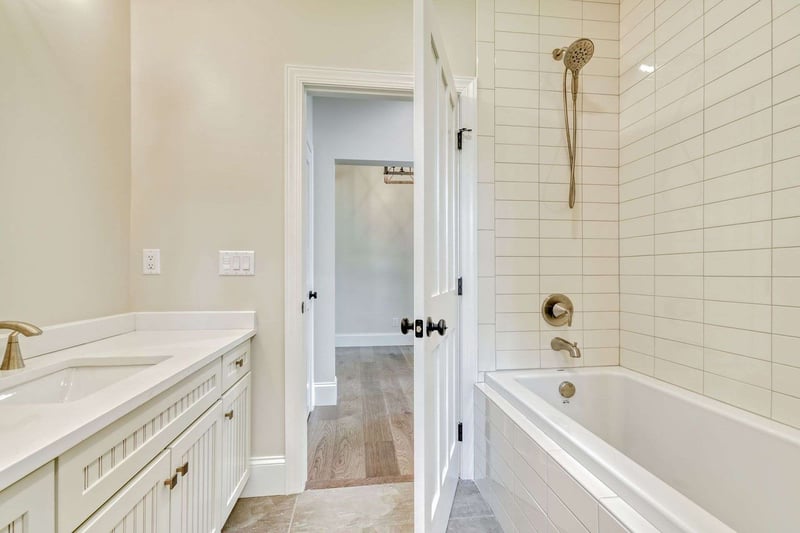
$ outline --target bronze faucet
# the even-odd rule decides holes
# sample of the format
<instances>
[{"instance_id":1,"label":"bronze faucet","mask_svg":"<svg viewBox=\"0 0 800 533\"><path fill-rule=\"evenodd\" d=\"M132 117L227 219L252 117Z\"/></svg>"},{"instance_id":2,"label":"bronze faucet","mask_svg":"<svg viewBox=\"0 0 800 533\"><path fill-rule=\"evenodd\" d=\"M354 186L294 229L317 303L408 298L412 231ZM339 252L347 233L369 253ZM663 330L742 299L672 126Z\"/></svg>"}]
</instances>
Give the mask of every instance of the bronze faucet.
<instances>
[{"instance_id":1,"label":"bronze faucet","mask_svg":"<svg viewBox=\"0 0 800 533\"><path fill-rule=\"evenodd\" d=\"M556 337L551 340L551 348L556 351L567 350L572 358L581 358L581 352L578 347L578 343L574 341L574 343L560 337Z\"/></svg>"},{"instance_id":2,"label":"bronze faucet","mask_svg":"<svg viewBox=\"0 0 800 533\"><path fill-rule=\"evenodd\" d=\"M41 334L42 330L33 324L17 321L0 321L0 329L8 329L13 330L8 339L4 357L0 366L0 370L14 370L24 368L24 363L18 341L18 335L21 333L26 336L36 336Z\"/></svg>"}]
</instances>

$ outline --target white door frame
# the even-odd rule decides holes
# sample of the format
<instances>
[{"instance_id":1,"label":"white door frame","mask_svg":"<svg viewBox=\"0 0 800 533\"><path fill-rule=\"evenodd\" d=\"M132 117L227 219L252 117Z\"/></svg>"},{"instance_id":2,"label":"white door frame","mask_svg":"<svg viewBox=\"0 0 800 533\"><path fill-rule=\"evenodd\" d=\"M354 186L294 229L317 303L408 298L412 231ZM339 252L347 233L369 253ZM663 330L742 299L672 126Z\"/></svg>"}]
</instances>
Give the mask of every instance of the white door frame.
<instances>
[{"instance_id":1,"label":"white door frame","mask_svg":"<svg viewBox=\"0 0 800 533\"><path fill-rule=\"evenodd\" d=\"M288 65L286 69L285 160L285 288L284 319L285 379L285 494L303 492L307 478L307 429L306 396L307 364L303 350L303 318L300 307L305 298L302 276L303 268L302 227L302 161L305 141L306 97L308 93L366 94L408 97L413 95L414 79L412 74ZM461 176L461 226L462 230L461 265L465 288L461 304L462 330L461 354L462 420L472 421L472 390L477 378L477 155L476 142L466 141L462 153ZM473 129L472 138L477 139L477 86L475 78L456 78L456 85L461 96L462 124ZM472 478L473 444L471 423L466 423L464 431L461 473L464 478Z\"/></svg>"}]
</instances>

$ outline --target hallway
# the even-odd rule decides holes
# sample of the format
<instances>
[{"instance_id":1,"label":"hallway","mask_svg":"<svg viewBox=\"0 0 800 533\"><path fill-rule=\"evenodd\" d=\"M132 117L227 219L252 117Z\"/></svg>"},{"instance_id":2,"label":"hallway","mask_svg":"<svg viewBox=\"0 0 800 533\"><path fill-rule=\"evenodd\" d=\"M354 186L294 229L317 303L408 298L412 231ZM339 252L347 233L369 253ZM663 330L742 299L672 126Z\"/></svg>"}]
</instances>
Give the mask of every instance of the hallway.
<instances>
[{"instance_id":1,"label":"hallway","mask_svg":"<svg viewBox=\"0 0 800 533\"><path fill-rule=\"evenodd\" d=\"M308 452L308 475L307 490L413 481L413 348L409 346L370 347L336 348L336 365L338 384L338 404L334 406L318 406L308 420L309 447Z\"/></svg>"}]
</instances>

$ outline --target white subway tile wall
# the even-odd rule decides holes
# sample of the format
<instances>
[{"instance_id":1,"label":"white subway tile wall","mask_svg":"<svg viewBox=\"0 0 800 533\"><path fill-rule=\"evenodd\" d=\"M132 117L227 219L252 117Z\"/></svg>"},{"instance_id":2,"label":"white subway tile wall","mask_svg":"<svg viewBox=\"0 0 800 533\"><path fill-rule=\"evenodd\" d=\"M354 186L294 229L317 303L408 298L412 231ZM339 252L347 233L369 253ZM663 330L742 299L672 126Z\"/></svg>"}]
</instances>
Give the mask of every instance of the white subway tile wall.
<instances>
[{"instance_id":1,"label":"white subway tile wall","mask_svg":"<svg viewBox=\"0 0 800 533\"><path fill-rule=\"evenodd\" d=\"M800 97L800 2L779 0L621 0L620 7L619 143L620 359L622 365L762 415L800 428Z\"/></svg>"},{"instance_id":2,"label":"white subway tile wall","mask_svg":"<svg viewBox=\"0 0 800 533\"><path fill-rule=\"evenodd\" d=\"M619 361L619 135L619 5L617 1L543 0L477 0L477 58L479 121L479 362L479 371L578 365L616 365ZM563 63L552 60L552 49L567 46L580 36L592 39L596 46L594 57L582 71L578 126L577 202L574 211L568 208L569 163L565 137L562 92ZM542 321L540 304L549 293L567 293L577 309L572 328L554 328ZM566 352L554 352L549 344L554 335L578 342L584 356L580 359L570 359Z\"/></svg>"}]
</instances>

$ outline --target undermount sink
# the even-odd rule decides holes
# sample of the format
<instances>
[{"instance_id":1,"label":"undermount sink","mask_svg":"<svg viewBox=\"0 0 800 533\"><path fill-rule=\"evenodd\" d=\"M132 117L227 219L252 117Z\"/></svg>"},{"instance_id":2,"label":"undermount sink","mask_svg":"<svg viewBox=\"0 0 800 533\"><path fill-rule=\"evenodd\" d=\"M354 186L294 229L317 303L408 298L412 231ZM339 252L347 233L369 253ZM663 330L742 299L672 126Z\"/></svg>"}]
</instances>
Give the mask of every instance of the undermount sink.
<instances>
[{"instance_id":1,"label":"undermount sink","mask_svg":"<svg viewBox=\"0 0 800 533\"><path fill-rule=\"evenodd\" d=\"M40 368L22 370L5 377L0 377L0 406L11 404L63 403L78 400L129 377L169 358L167 355L157 357L117 357L72 359L48 366Z\"/></svg>"}]
</instances>

